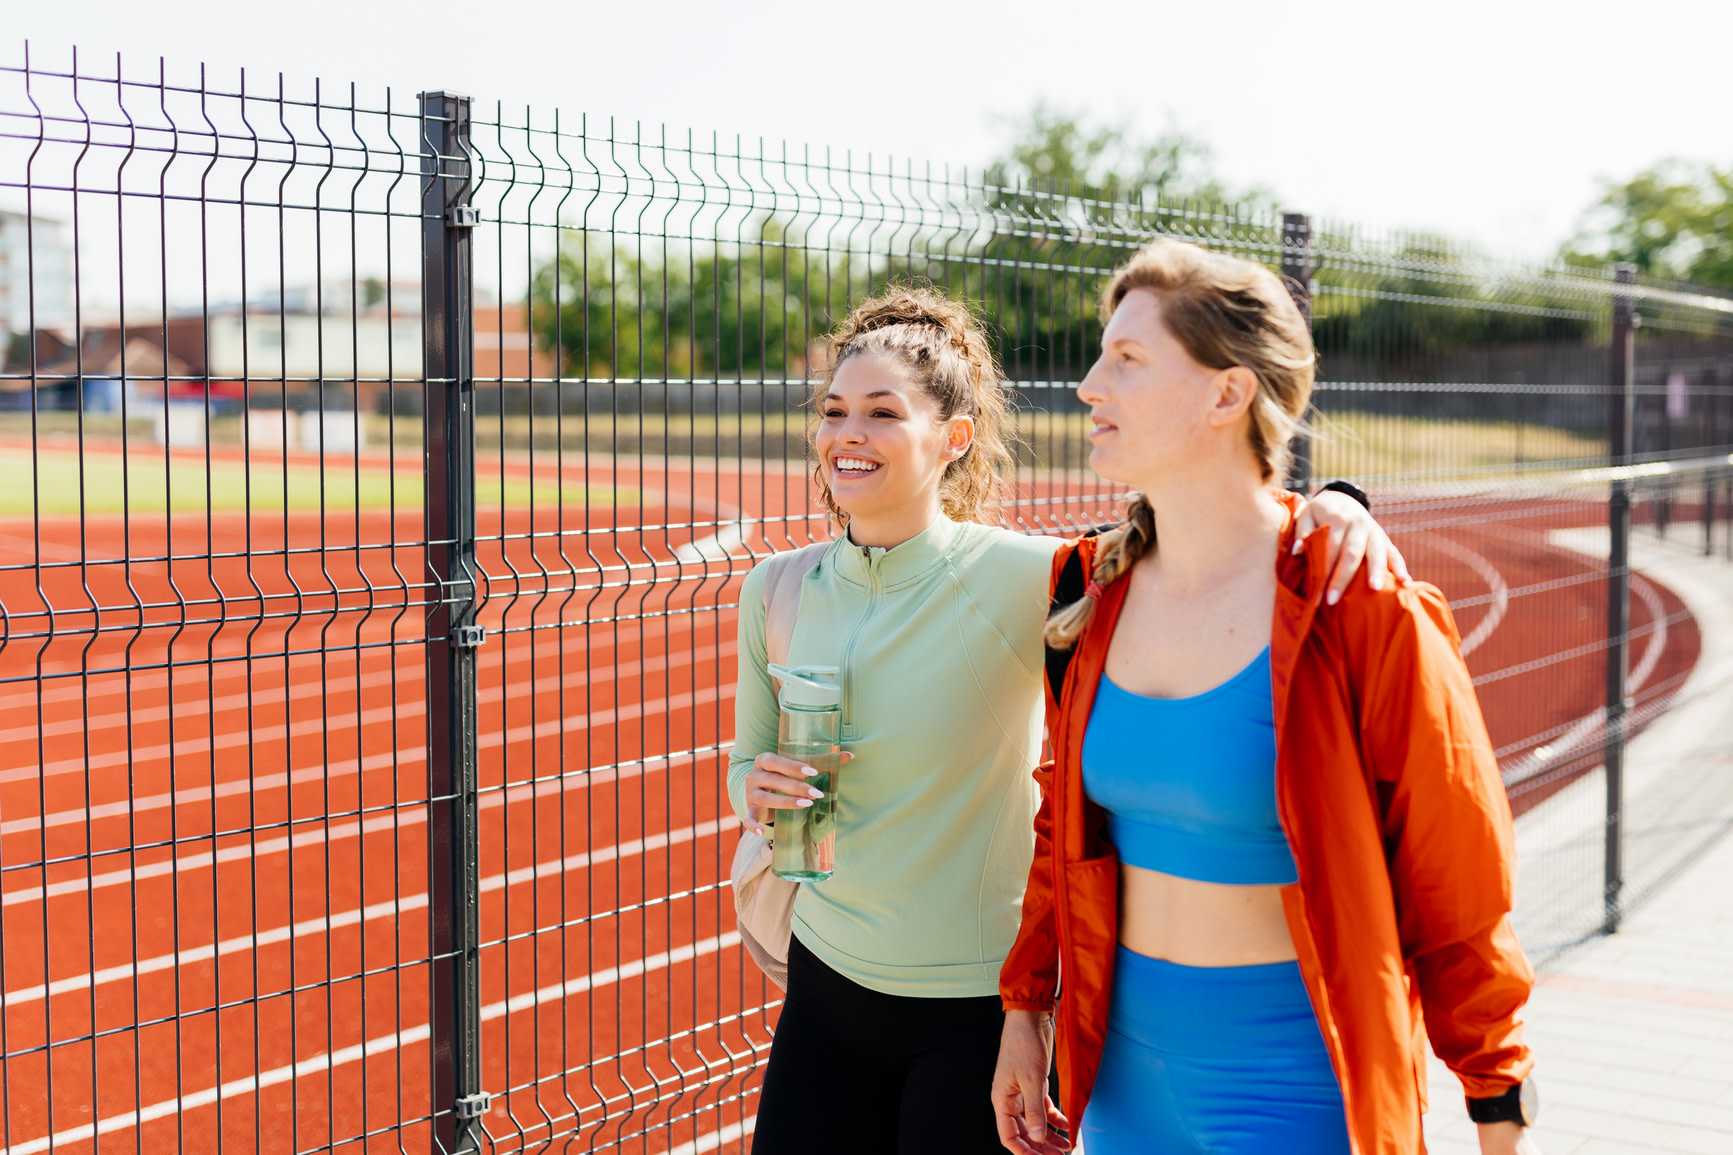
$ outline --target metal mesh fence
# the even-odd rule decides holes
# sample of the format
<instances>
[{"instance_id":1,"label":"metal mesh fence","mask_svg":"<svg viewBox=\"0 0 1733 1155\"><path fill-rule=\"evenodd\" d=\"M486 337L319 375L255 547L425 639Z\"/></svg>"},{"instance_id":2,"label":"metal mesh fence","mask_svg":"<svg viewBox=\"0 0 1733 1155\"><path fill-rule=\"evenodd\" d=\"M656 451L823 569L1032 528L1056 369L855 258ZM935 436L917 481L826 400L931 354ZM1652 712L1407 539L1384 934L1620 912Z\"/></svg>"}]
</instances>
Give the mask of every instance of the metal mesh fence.
<instances>
[{"instance_id":1,"label":"metal mesh fence","mask_svg":"<svg viewBox=\"0 0 1733 1155\"><path fill-rule=\"evenodd\" d=\"M824 334L852 303L892 280L926 279L979 305L1019 399L1020 447L1007 523L1056 534L1111 519L1118 496L1089 473L1076 383L1093 359L1103 276L1151 236L1177 236L1269 263L1308 287L1323 367L1307 471L1361 482L1417 572L1450 594L1522 830L1522 933L1541 954L1596 931L1725 825L1733 790L1721 737L1672 733L1674 757L1645 760L1639 729L1733 702L1715 586L1733 557L1733 301L1683 287L1491 260L1445 244L1217 206L1118 200L1090 189L1003 187L930 166L511 111L443 93L408 94L18 56L0 72L0 314L7 333L0 429L0 1147L19 1154L90 1140L101 1150L735 1150L745 1144L779 997L739 952L726 878L736 832L722 786L732 715L735 597L755 558L829 534L811 499L805 408ZM1607 821L1607 748L1632 803ZM1609 667L1628 665L1609 727ZM1608 891L1608 828L1624 854ZM1635 315L1633 372L1618 367Z\"/></svg>"}]
</instances>

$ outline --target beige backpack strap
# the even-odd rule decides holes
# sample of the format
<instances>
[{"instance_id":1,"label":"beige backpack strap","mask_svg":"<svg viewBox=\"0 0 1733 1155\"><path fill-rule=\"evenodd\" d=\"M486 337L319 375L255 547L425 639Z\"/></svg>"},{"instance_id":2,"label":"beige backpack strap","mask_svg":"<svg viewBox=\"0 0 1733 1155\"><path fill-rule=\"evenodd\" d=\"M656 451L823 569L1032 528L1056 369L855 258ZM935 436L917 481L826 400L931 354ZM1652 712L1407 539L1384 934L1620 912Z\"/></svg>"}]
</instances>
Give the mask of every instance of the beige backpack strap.
<instances>
[{"instance_id":1,"label":"beige backpack strap","mask_svg":"<svg viewBox=\"0 0 1733 1155\"><path fill-rule=\"evenodd\" d=\"M832 543L822 540L791 551L774 554L765 564L765 582L763 588L766 652L770 663L786 666L789 646L797 619L804 577L821 559Z\"/></svg>"},{"instance_id":2,"label":"beige backpack strap","mask_svg":"<svg viewBox=\"0 0 1733 1155\"><path fill-rule=\"evenodd\" d=\"M799 884L776 876L771 872L772 849L769 839L745 829L738 844L731 871L740 940L748 955L774 983L786 990L792 912ZM817 542L799 549L775 554L765 562L764 604L766 615L766 648L769 662L784 665L797 617L804 576L818 563L831 543Z\"/></svg>"}]
</instances>

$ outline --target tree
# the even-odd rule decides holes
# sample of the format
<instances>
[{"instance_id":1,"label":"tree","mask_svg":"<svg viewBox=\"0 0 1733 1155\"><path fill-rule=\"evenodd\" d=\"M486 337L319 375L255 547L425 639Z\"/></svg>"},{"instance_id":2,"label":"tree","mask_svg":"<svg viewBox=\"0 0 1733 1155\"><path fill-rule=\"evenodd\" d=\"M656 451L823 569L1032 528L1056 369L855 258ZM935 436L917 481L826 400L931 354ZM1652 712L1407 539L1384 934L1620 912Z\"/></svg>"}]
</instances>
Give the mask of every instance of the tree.
<instances>
[{"instance_id":1,"label":"tree","mask_svg":"<svg viewBox=\"0 0 1733 1155\"><path fill-rule=\"evenodd\" d=\"M1719 169L1712 166L1689 166L1675 160L1645 170L1624 183L1609 185L1599 203L1586 215L1579 233L1560 255L1570 261L1589 264L1631 262L1642 273L1655 277L1685 280L1704 286L1733 289L1733 168Z\"/></svg>"},{"instance_id":2,"label":"tree","mask_svg":"<svg viewBox=\"0 0 1733 1155\"><path fill-rule=\"evenodd\" d=\"M1211 151L1207 144L1173 127L1153 138L1138 138L1128 125L1089 123L1075 113L1057 108L1042 100L1019 118L1009 148L987 168L987 184L1006 186L1017 182L1104 200L1137 200L1140 195L1149 201L1189 198L1221 202L1236 200L1207 170Z\"/></svg>"},{"instance_id":3,"label":"tree","mask_svg":"<svg viewBox=\"0 0 1733 1155\"><path fill-rule=\"evenodd\" d=\"M1549 293L1546 279L1506 282L1478 267L1473 255L1440 236L1417 232L1403 235L1395 248L1369 254L1365 267L1328 273L1327 286L1352 288L1353 292L1322 292L1313 302L1313 337L1322 362L1332 375L1349 374L1348 379L1424 379L1442 358L1518 347L1581 342L1592 333L1589 323L1568 314L1572 301ZM1357 247L1355 237L1323 235L1314 239L1327 251L1350 254Z\"/></svg>"},{"instance_id":4,"label":"tree","mask_svg":"<svg viewBox=\"0 0 1733 1155\"><path fill-rule=\"evenodd\" d=\"M809 222L768 217L755 219L740 240L619 237L602 231L568 230L559 257L538 267L532 287L532 325L539 348L558 351L561 377L676 385L667 395L673 404L681 381L798 379L809 375L808 350L853 304L889 281L929 280L980 305L999 338L1006 370L1019 378L1066 380L1081 374L1093 357L1099 334L1094 284L1076 275L1080 268L1109 273L1127 254L1128 238L1140 237L1183 200L1234 217L1227 191L1207 172L1208 146L1177 130L1141 138L1126 126L1094 123L1041 103L1019 119L1008 149L986 172L987 189L971 192L997 218L986 236L920 232L894 250L872 255L829 251L802 231Z\"/></svg>"},{"instance_id":5,"label":"tree","mask_svg":"<svg viewBox=\"0 0 1733 1155\"><path fill-rule=\"evenodd\" d=\"M746 380L805 376L809 343L827 330L861 286L847 255L812 251L779 220L762 218L741 242L656 240L627 247L605 233L573 233L557 259L538 268L532 287L532 326L540 348L560 351L560 376L659 382L699 379Z\"/></svg>"}]
</instances>

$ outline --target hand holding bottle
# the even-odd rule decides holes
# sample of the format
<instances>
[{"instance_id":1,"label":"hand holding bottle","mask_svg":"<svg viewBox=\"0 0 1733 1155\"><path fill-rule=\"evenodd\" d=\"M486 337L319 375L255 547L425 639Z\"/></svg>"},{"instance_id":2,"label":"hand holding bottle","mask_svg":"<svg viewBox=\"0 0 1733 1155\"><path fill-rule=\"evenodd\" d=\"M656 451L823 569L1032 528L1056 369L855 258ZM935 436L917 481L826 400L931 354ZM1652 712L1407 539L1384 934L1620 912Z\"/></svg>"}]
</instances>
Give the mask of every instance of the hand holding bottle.
<instances>
[{"instance_id":1,"label":"hand holding bottle","mask_svg":"<svg viewBox=\"0 0 1733 1155\"><path fill-rule=\"evenodd\" d=\"M767 835L767 823L773 822L772 812L781 809L807 808L824 794L807 780L819 774L815 769L796 760L774 752L758 754L745 780L745 797L750 825L756 834ZM843 751L839 756L840 764L846 764L854 755Z\"/></svg>"}]
</instances>

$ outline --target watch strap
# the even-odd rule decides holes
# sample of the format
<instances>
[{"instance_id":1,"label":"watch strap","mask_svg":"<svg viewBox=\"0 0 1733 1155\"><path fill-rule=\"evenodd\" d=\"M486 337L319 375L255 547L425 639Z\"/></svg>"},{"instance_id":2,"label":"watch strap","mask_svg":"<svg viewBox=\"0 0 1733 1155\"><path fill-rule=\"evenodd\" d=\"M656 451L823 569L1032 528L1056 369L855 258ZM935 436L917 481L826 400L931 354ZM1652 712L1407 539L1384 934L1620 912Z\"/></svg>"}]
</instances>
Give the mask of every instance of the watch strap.
<instances>
[{"instance_id":1,"label":"watch strap","mask_svg":"<svg viewBox=\"0 0 1733 1155\"><path fill-rule=\"evenodd\" d=\"M1364 490L1351 482L1337 478L1321 486L1313 496L1329 491L1342 493L1356 501L1370 512L1371 504L1369 497Z\"/></svg>"},{"instance_id":2,"label":"watch strap","mask_svg":"<svg viewBox=\"0 0 1733 1155\"><path fill-rule=\"evenodd\" d=\"M1511 1122L1526 1127L1533 1122L1538 1104L1536 1094L1526 1080L1523 1084L1513 1085L1500 1095L1480 1098L1468 1097L1466 1101L1470 1119L1476 1123Z\"/></svg>"}]
</instances>

